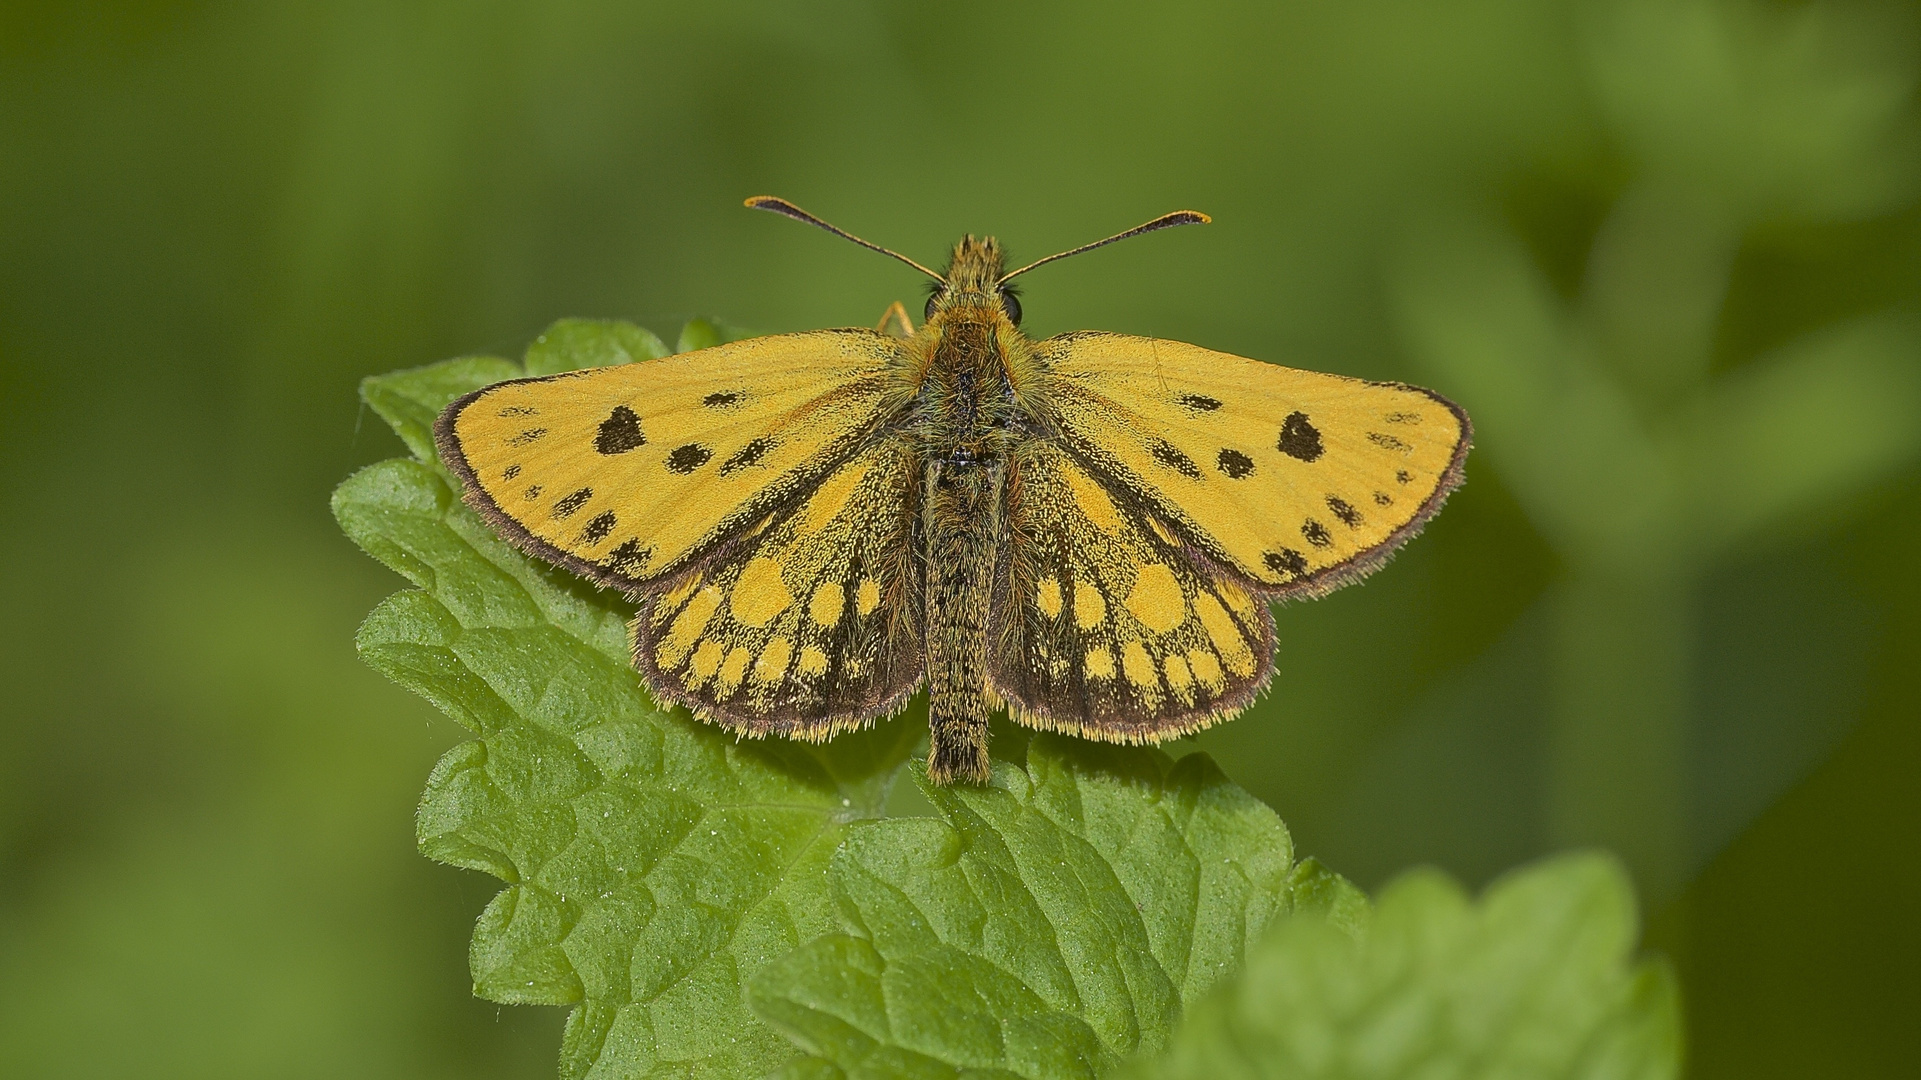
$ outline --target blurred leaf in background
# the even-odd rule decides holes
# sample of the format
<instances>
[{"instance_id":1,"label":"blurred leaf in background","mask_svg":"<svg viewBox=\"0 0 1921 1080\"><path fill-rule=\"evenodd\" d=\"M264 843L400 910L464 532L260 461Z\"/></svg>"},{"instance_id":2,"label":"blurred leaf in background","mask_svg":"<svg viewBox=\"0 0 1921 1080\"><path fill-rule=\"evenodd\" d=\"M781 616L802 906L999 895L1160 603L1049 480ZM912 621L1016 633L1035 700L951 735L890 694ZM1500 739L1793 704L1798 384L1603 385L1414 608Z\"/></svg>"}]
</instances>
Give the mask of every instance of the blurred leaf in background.
<instances>
[{"instance_id":1,"label":"blurred leaf in background","mask_svg":"<svg viewBox=\"0 0 1921 1080\"><path fill-rule=\"evenodd\" d=\"M1897 3L1552 2L1010 5L339 2L310 6L36 0L0 6L0 440L11 509L0 549L0 1054L25 1075L550 1075L560 1018L470 1000L463 947L493 887L415 855L411 807L433 760L460 738L454 726L352 658L353 627L396 582L337 536L326 495L352 469L400 449L354 402L359 378L450 356L513 352L559 316L621 317L667 329L702 311L770 331L868 323L919 286L890 262L739 210L741 196L775 191L923 260L970 229L1042 255L1183 205L1217 221L1047 269L1025 304L1036 334L1086 327L1170 337L1288 364L1430 384L1464 402L1483 429L1466 487L1422 538L1366 586L1280 612L1281 676L1259 710L1197 741L1289 822L1297 842L1371 889L1411 863L1436 862L1473 884L1576 839L1608 842L1629 862L1687 990L1695 1076L1895 1075L1920 1055L1920 789L1921 658L1915 318L1921 314L1921 220L1915 195L1915 11Z\"/></svg>"}]
</instances>

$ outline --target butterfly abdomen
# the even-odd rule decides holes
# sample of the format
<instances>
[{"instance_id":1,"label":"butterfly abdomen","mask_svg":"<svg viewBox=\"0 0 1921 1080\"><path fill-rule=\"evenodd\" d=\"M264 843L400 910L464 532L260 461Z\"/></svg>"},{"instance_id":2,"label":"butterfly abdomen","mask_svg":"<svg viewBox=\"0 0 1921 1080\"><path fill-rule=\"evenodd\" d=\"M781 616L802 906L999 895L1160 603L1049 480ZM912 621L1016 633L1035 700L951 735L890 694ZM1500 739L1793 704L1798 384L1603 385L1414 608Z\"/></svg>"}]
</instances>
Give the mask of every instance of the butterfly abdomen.
<instances>
[{"instance_id":1,"label":"butterfly abdomen","mask_svg":"<svg viewBox=\"0 0 1921 1080\"><path fill-rule=\"evenodd\" d=\"M1002 462L961 462L934 460L927 464L924 508L930 744L929 774L937 783L959 778L983 783L988 777L988 719L986 637L990 591L999 550L1000 517L998 509L1005 467Z\"/></svg>"}]
</instances>

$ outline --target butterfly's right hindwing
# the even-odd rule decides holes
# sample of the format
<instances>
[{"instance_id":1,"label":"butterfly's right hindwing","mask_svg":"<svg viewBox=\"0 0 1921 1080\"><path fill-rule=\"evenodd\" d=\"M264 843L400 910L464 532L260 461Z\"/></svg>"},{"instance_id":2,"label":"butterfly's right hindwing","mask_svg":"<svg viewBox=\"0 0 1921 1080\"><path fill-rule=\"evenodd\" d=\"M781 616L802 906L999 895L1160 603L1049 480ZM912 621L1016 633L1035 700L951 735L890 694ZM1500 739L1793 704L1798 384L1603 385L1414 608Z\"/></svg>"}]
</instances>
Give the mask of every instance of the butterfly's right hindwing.
<instances>
[{"instance_id":1,"label":"butterfly's right hindwing","mask_svg":"<svg viewBox=\"0 0 1921 1080\"><path fill-rule=\"evenodd\" d=\"M1057 444L1037 440L1024 446L1010 464L1008 487L1009 545L996 588L989 632L993 683L1020 724L1111 742L1159 742L1229 718L1243 708L1266 682L1272 666L1273 624L1266 603L1199 552L1180 543L1147 505L1107 488Z\"/></svg>"},{"instance_id":2,"label":"butterfly's right hindwing","mask_svg":"<svg viewBox=\"0 0 1921 1080\"><path fill-rule=\"evenodd\" d=\"M659 698L688 706L703 718L749 736L777 735L818 741L894 712L922 681L924 650L912 539L916 499L914 458L909 444L896 436L878 441L821 480L810 495L694 566L648 589L634 627L635 663Z\"/></svg>"}]
</instances>

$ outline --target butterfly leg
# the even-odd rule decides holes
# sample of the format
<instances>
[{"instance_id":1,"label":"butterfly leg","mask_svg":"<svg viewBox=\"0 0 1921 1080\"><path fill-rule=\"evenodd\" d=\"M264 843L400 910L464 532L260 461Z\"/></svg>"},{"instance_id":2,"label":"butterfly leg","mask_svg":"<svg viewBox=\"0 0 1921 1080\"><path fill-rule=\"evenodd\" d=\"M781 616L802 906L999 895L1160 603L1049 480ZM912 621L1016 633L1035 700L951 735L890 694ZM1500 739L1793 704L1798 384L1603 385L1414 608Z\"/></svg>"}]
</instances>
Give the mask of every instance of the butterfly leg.
<instances>
[{"instance_id":1,"label":"butterfly leg","mask_svg":"<svg viewBox=\"0 0 1921 1080\"><path fill-rule=\"evenodd\" d=\"M911 318L901 302L895 300L884 313L876 327L877 330L895 337L904 338L912 337L915 331Z\"/></svg>"},{"instance_id":2,"label":"butterfly leg","mask_svg":"<svg viewBox=\"0 0 1921 1080\"><path fill-rule=\"evenodd\" d=\"M930 745L928 772L933 783L944 784L957 780L985 784L990 772L988 748L990 704L987 694L987 619L997 547L999 491L1003 467L981 463L936 461L929 468L924 522L926 537L926 596Z\"/></svg>"}]
</instances>

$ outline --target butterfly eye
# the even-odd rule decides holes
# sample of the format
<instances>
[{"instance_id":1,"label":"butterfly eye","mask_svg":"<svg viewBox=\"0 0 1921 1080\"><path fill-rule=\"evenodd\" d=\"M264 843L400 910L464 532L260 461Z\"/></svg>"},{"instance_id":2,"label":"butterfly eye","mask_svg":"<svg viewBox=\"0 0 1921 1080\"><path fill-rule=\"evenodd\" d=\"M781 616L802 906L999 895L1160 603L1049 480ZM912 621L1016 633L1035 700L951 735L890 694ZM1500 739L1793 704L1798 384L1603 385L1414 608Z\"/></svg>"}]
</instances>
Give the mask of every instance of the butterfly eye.
<instances>
[{"instance_id":1,"label":"butterfly eye","mask_svg":"<svg viewBox=\"0 0 1921 1080\"><path fill-rule=\"evenodd\" d=\"M924 320L931 320L934 316L941 293L937 291L929 295L924 311Z\"/></svg>"},{"instance_id":2,"label":"butterfly eye","mask_svg":"<svg viewBox=\"0 0 1921 1080\"><path fill-rule=\"evenodd\" d=\"M1002 289L999 294L1003 308L1011 323L1018 327L1022 318L1022 308L1016 295L1010 289Z\"/></svg>"}]
</instances>

